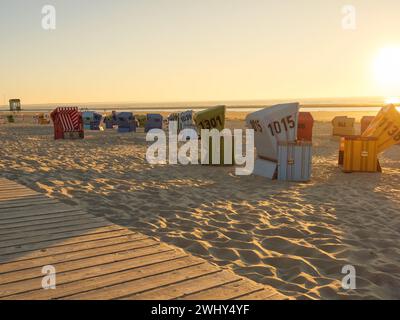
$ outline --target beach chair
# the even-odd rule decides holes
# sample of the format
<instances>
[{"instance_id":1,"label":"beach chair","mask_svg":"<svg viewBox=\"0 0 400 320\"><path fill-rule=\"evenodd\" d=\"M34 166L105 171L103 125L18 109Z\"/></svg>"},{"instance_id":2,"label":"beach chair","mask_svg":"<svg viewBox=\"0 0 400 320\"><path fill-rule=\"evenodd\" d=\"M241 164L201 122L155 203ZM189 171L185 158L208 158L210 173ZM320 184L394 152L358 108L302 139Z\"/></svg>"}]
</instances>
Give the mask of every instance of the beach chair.
<instances>
[{"instance_id":1,"label":"beach chair","mask_svg":"<svg viewBox=\"0 0 400 320\"><path fill-rule=\"evenodd\" d=\"M299 112L298 124L297 139L299 141L312 141L313 133L314 120L312 114L309 112Z\"/></svg>"},{"instance_id":2,"label":"beach chair","mask_svg":"<svg viewBox=\"0 0 400 320\"><path fill-rule=\"evenodd\" d=\"M13 115L7 115L6 118L7 118L7 122L10 123L15 123L15 119Z\"/></svg>"},{"instance_id":3,"label":"beach chair","mask_svg":"<svg viewBox=\"0 0 400 320\"><path fill-rule=\"evenodd\" d=\"M145 115L139 115L134 117L136 118L136 119L138 123L138 127L143 128L145 128L147 120L147 116Z\"/></svg>"},{"instance_id":4,"label":"beach chair","mask_svg":"<svg viewBox=\"0 0 400 320\"><path fill-rule=\"evenodd\" d=\"M332 135L341 137L346 136L351 136L355 135L355 118L350 118L346 116L336 116L332 121L333 130Z\"/></svg>"},{"instance_id":5,"label":"beach chair","mask_svg":"<svg viewBox=\"0 0 400 320\"><path fill-rule=\"evenodd\" d=\"M118 132L121 133L136 132L136 122L135 117L132 112L121 112L116 115L118 128Z\"/></svg>"},{"instance_id":6,"label":"beach chair","mask_svg":"<svg viewBox=\"0 0 400 320\"><path fill-rule=\"evenodd\" d=\"M390 105L383 107L364 132L363 131L362 137L373 137L378 139L377 143L378 153L380 153L386 150L392 146L400 143L400 114L397 109L394 105Z\"/></svg>"},{"instance_id":7,"label":"beach chair","mask_svg":"<svg viewBox=\"0 0 400 320\"><path fill-rule=\"evenodd\" d=\"M37 115L37 124L42 125L46 125L50 124L50 119L48 119L44 113L41 113Z\"/></svg>"},{"instance_id":8,"label":"beach chair","mask_svg":"<svg viewBox=\"0 0 400 320\"><path fill-rule=\"evenodd\" d=\"M107 129L113 129L115 124L112 115L108 115L104 117L104 122L106 130Z\"/></svg>"},{"instance_id":9,"label":"beach chair","mask_svg":"<svg viewBox=\"0 0 400 320\"><path fill-rule=\"evenodd\" d=\"M186 129L192 129L196 128L194 121L194 113L192 110L188 110L179 114L179 126L178 124L179 131Z\"/></svg>"},{"instance_id":10,"label":"beach chair","mask_svg":"<svg viewBox=\"0 0 400 320\"><path fill-rule=\"evenodd\" d=\"M381 153L400 142L400 114L394 105L389 105L382 108L376 117L364 117L362 121L362 136L347 136L343 138L341 142L339 164L343 165L343 171L347 173L354 172L382 172L378 157Z\"/></svg>"},{"instance_id":11,"label":"beach chair","mask_svg":"<svg viewBox=\"0 0 400 320\"><path fill-rule=\"evenodd\" d=\"M147 114L147 117L145 127L145 131L146 133L153 129L162 129L163 127L163 117L159 114Z\"/></svg>"},{"instance_id":12,"label":"beach chair","mask_svg":"<svg viewBox=\"0 0 400 320\"><path fill-rule=\"evenodd\" d=\"M90 130L90 122L92 121L93 113L94 112L88 111L84 111L80 114L82 114L82 118L83 124L85 130Z\"/></svg>"},{"instance_id":13,"label":"beach chair","mask_svg":"<svg viewBox=\"0 0 400 320\"><path fill-rule=\"evenodd\" d=\"M175 112L173 113L172 113L168 116L167 121L168 119L168 123L170 122L174 122L173 121L178 123L178 129L179 127L179 113Z\"/></svg>"},{"instance_id":14,"label":"beach chair","mask_svg":"<svg viewBox=\"0 0 400 320\"><path fill-rule=\"evenodd\" d=\"M53 122L54 128L54 137L56 140L61 139L84 139L84 131L82 117L77 107L58 107L50 115Z\"/></svg>"},{"instance_id":15,"label":"beach chair","mask_svg":"<svg viewBox=\"0 0 400 320\"><path fill-rule=\"evenodd\" d=\"M278 143L294 143L297 139L299 103L290 103L277 105L249 114L246 118L247 127L254 130L255 141L255 145L258 157L255 162L254 170L254 174L273 179L277 177L278 155Z\"/></svg>"},{"instance_id":16,"label":"beach chair","mask_svg":"<svg viewBox=\"0 0 400 320\"><path fill-rule=\"evenodd\" d=\"M103 118L101 114L91 111L86 111L82 112L82 118L85 130L100 130L100 127L102 119Z\"/></svg>"}]
</instances>

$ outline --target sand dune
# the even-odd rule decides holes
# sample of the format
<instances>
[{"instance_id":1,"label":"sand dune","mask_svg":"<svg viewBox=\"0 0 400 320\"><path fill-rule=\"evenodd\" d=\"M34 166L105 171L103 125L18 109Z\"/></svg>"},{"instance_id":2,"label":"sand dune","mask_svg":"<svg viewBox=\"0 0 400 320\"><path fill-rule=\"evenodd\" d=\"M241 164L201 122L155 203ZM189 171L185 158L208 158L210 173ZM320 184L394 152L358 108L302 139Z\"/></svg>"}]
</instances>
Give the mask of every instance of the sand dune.
<instances>
[{"instance_id":1,"label":"sand dune","mask_svg":"<svg viewBox=\"0 0 400 320\"><path fill-rule=\"evenodd\" d=\"M84 141L53 141L51 126L37 126L24 124L0 125L0 174L67 203L78 205L99 216L104 216L113 222L150 235L177 246L261 283L272 285L284 294L301 299L346 299L365 298L400 299L400 293L400 212L400 146L395 146L381 157L384 174L344 174L336 166L338 141L330 137L330 123L316 122L313 179L307 184L283 183L253 176L236 177L232 167L149 165L144 158L146 148L145 135L141 133L121 135L114 132L88 132ZM347 291L341 288L342 266L355 265L357 273L357 290ZM228 121L228 127L243 127L243 121Z\"/></svg>"}]
</instances>

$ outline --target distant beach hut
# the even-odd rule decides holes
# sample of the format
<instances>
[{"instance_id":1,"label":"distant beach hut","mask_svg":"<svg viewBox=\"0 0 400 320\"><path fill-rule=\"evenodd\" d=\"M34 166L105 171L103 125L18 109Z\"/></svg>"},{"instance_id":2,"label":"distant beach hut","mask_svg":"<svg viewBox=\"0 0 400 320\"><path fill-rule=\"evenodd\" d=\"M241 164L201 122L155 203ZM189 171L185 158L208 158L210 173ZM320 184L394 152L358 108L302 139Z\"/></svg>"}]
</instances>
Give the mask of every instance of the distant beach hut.
<instances>
[{"instance_id":1,"label":"distant beach hut","mask_svg":"<svg viewBox=\"0 0 400 320\"><path fill-rule=\"evenodd\" d=\"M119 133L136 132L136 122L135 117L132 112L121 112L116 115L117 120L118 130Z\"/></svg>"},{"instance_id":2,"label":"distant beach hut","mask_svg":"<svg viewBox=\"0 0 400 320\"><path fill-rule=\"evenodd\" d=\"M82 113L82 117L85 131L86 130L100 130L100 126L102 119L103 118L101 114L93 111L85 111L83 112Z\"/></svg>"},{"instance_id":3,"label":"distant beach hut","mask_svg":"<svg viewBox=\"0 0 400 320\"><path fill-rule=\"evenodd\" d=\"M9 107L10 111L14 112L17 111L21 111L21 103L20 99L10 99L9 102Z\"/></svg>"},{"instance_id":4,"label":"distant beach hut","mask_svg":"<svg viewBox=\"0 0 400 320\"><path fill-rule=\"evenodd\" d=\"M254 174L266 177L272 179L276 178L277 174L277 168L279 155L278 152L278 143L295 143L297 139L299 103L290 103L277 105L249 114L246 118L247 127L254 129L255 141L255 145L258 157L255 162Z\"/></svg>"},{"instance_id":5,"label":"distant beach hut","mask_svg":"<svg viewBox=\"0 0 400 320\"><path fill-rule=\"evenodd\" d=\"M333 130L332 135L335 136L339 136L341 137L346 136L350 136L355 135L355 118L350 118L346 116L336 116L332 121Z\"/></svg>"},{"instance_id":6,"label":"distant beach hut","mask_svg":"<svg viewBox=\"0 0 400 320\"><path fill-rule=\"evenodd\" d=\"M53 122L54 128L54 139L84 139L84 130L83 125L82 116L77 107L58 107L50 115Z\"/></svg>"},{"instance_id":7,"label":"distant beach hut","mask_svg":"<svg viewBox=\"0 0 400 320\"><path fill-rule=\"evenodd\" d=\"M147 132L153 129L162 129L163 125L163 119L162 115L158 114L147 114L147 118L145 126L145 132Z\"/></svg>"}]
</instances>

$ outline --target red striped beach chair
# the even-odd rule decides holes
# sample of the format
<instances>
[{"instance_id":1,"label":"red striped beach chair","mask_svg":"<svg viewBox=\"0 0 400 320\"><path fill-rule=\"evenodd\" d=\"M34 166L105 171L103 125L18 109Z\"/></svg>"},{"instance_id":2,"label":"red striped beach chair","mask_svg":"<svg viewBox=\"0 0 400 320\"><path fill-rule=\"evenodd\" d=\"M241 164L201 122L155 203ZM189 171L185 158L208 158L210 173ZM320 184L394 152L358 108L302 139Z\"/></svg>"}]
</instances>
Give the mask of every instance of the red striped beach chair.
<instances>
[{"instance_id":1,"label":"red striped beach chair","mask_svg":"<svg viewBox=\"0 0 400 320\"><path fill-rule=\"evenodd\" d=\"M51 118L53 122L54 128L54 135L55 139L84 139L84 134L83 123L81 115L77 107L57 107L51 114Z\"/></svg>"}]
</instances>

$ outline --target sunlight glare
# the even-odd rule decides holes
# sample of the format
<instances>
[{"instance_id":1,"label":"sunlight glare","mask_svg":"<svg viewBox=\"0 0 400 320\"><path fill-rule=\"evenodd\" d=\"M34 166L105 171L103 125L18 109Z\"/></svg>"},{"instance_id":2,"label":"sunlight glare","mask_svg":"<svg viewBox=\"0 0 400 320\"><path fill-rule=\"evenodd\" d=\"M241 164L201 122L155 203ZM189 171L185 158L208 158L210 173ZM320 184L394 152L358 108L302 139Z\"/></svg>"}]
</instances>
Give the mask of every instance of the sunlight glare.
<instances>
[{"instance_id":1,"label":"sunlight glare","mask_svg":"<svg viewBox=\"0 0 400 320\"><path fill-rule=\"evenodd\" d=\"M388 90L400 90L400 47L389 47L381 50L375 60L374 65L374 72L376 81L384 88Z\"/></svg>"}]
</instances>

